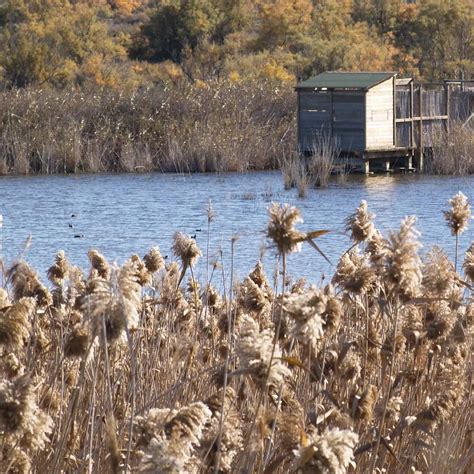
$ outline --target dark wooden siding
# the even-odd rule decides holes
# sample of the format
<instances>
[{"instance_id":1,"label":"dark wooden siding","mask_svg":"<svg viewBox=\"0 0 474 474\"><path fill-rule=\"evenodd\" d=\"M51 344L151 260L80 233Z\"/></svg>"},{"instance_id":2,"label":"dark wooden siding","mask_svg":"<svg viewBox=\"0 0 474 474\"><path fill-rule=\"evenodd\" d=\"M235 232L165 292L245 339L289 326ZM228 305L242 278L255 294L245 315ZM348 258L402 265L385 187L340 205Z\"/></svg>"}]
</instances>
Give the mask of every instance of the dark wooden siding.
<instances>
[{"instance_id":1,"label":"dark wooden siding","mask_svg":"<svg viewBox=\"0 0 474 474\"><path fill-rule=\"evenodd\" d=\"M308 151L312 149L314 143L321 134L331 134L332 111L331 104L331 97L329 92L324 92L302 91L299 94L299 142L301 151Z\"/></svg>"},{"instance_id":2,"label":"dark wooden siding","mask_svg":"<svg viewBox=\"0 0 474 474\"><path fill-rule=\"evenodd\" d=\"M299 142L301 151L310 151L314 142L323 134L328 134L335 140L338 147L341 151L363 151L365 144L365 130L364 93L360 92L318 91L300 91L299 96Z\"/></svg>"}]
</instances>

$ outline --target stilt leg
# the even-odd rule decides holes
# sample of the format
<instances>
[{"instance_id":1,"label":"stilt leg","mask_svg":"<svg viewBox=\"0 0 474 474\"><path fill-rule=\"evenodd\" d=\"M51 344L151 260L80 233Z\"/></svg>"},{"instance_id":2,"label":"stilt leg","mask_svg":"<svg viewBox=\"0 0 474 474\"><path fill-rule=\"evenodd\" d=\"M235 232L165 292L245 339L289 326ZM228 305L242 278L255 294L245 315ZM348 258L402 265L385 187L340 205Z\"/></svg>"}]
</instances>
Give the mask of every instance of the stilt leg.
<instances>
[{"instance_id":1,"label":"stilt leg","mask_svg":"<svg viewBox=\"0 0 474 474\"><path fill-rule=\"evenodd\" d=\"M364 161L364 172L367 176L370 172L370 169L369 160L367 159L365 160Z\"/></svg>"}]
</instances>

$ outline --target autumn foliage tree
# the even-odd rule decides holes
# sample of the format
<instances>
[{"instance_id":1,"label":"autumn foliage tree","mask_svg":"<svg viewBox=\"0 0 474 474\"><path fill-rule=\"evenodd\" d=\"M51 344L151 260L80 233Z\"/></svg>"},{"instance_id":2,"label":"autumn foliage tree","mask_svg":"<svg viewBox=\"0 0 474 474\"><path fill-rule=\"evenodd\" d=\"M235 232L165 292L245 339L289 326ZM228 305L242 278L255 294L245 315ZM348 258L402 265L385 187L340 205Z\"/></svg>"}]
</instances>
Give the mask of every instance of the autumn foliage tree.
<instances>
[{"instance_id":1,"label":"autumn foliage tree","mask_svg":"<svg viewBox=\"0 0 474 474\"><path fill-rule=\"evenodd\" d=\"M327 70L393 70L422 79L433 80L456 77L462 72L467 79L474 75L474 11L471 0L418 0L414 3L403 0L2 0L0 4L0 80L3 85L17 87L29 85L78 86L91 83L104 87L132 87L169 79L174 83L184 80L201 81L228 78L235 83L262 79L293 85L296 80Z\"/></svg>"}]
</instances>

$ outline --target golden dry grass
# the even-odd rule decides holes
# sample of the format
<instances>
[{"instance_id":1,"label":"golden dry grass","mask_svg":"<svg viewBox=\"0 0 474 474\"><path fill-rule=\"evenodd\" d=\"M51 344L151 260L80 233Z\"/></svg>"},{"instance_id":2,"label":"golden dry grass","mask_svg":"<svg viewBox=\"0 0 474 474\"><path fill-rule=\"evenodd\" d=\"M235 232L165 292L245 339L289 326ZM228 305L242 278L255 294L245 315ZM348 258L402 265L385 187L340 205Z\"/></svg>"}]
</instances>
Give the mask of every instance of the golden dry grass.
<instances>
[{"instance_id":1,"label":"golden dry grass","mask_svg":"<svg viewBox=\"0 0 474 474\"><path fill-rule=\"evenodd\" d=\"M304 234L295 228L300 212L288 206L272 206L268 234L283 267L283 281L270 284L260 263L242 282L235 282L221 294L208 282L197 283L192 270L200 249L187 236L176 234L174 248L178 261L165 264L156 246L143 259L134 255L121 267L110 265L98 251L88 252L91 266L87 277L60 252L48 273L50 284L47 288L25 261L14 266L4 275L5 287L0 290L0 472L301 472L306 473L381 472L467 472L472 462L472 427L468 418L472 412L472 325L474 313L471 247L465 259L465 275L459 274L441 249L435 247L423 262L418 255L419 244L414 219L404 219L399 230L385 237L375 228L365 202L347 219L347 229L355 243L353 249L340 258L331 284L323 287L309 286L303 281L289 282L286 276L286 254L312 241L320 232Z\"/></svg>"}]
</instances>

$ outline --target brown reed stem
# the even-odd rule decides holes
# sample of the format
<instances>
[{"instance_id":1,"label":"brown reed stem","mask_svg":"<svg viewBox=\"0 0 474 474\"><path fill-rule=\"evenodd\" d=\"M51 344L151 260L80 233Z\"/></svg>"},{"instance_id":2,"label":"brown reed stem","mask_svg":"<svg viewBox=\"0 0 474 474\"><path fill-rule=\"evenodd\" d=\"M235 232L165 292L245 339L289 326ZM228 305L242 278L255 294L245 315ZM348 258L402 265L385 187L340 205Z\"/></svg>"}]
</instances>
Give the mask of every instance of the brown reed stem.
<instances>
[{"instance_id":1,"label":"brown reed stem","mask_svg":"<svg viewBox=\"0 0 474 474\"><path fill-rule=\"evenodd\" d=\"M392 379L395 361L396 341L396 336L398 328L399 302L398 296L396 294L394 304L394 316L392 348L391 360L388 377L387 392L384 402L382 414L379 425L377 439L374 452L372 456L371 465L369 472L372 473L375 471L376 465L378 458L378 453L380 446L382 435L383 426L385 422L388 404L390 398L392 386Z\"/></svg>"},{"instance_id":2,"label":"brown reed stem","mask_svg":"<svg viewBox=\"0 0 474 474\"><path fill-rule=\"evenodd\" d=\"M264 397L266 394L266 387L267 383L270 373L277 342L279 337L279 333L281 328L282 311L282 307L280 304L280 312L275 333L270 360L269 363L264 381L263 387L260 392L256 408L255 413L252 418L252 422L245 441L242 451L244 453L246 452L250 439L258 417L259 411L263 402ZM282 294L284 294L284 285L286 277L286 253L282 251L282 263L283 267L282 271L283 275L283 283Z\"/></svg>"},{"instance_id":3,"label":"brown reed stem","mask_svg":"<svg viewBox=\"0 0 474 474\"><path fill-rule=\"evenodd\" d=\"M459 239L459 235L460 234L456 233L455 238L455 262L454 264L456 274L457 272L458 254Z\"/></svg>"},{"instance_id":4,"label":"brown reed stem","mask_svg":"<svg viewBox=\"0 0 474 474\"><path fill-rule=\"evenodd\" d=\"M217 474L219 472L220 458L220 454L222 439L222 435L225 409L226 391L228 380L229 361L234 329L233 326L232 316L233 296L234 262L235 243L237 239L233 238L231 240L231 265L230 288L230 301L227 310L227 322L228 326L227 337L227 347L224 371L224 379L222 395L222 407L219 422L219 428L217 440L217 452L214 472Z\"/></svg>"}]
</instances>

